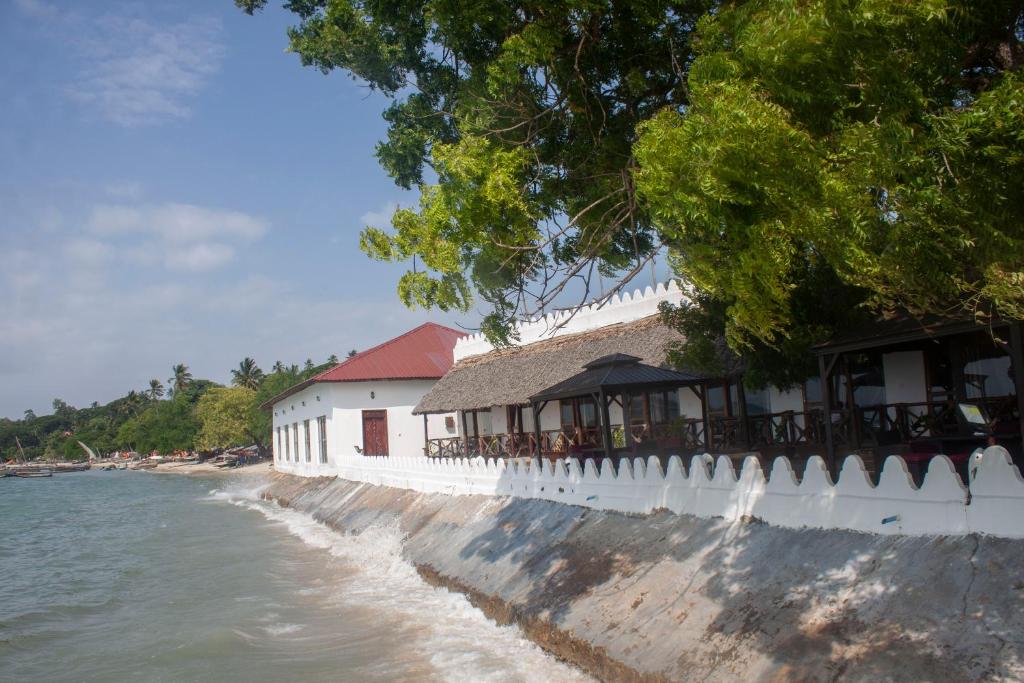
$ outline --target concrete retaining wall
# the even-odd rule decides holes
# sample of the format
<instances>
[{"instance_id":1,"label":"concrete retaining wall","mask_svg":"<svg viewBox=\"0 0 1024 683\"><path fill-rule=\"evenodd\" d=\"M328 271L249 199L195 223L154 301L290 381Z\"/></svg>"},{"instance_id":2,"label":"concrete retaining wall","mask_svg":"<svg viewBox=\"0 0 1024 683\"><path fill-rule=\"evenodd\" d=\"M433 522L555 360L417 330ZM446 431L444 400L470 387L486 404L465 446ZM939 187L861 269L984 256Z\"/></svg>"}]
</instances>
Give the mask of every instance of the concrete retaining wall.
<instances>
[{"instance_id":1,"label":"concrete retaining wall","mask_svg":"<svg viewBox=\"0 0 1024 683\"><path fill-rule=\"evenodd\" d=\"M530 640L606 682L844 681L863 682L1024 681L1024 587L1019 570L1024 562L1024 541L984 536L892 536L839 530L789 529L766 524L674 514L664 510L641 516L513 496L441 495L330 478L305 478L276 474L263 494L345 533L359 534L374 528L403 535L402 555L430 582L467 594L472 602L498 622L516 624ZM731 503L739 510L749 503L701 485L692 509L718 509ZM549 494L572 484L573 473L546 472L519 482ZM440 488L455 480L442 469L465 470L459 463L449 463L412 480ZM494 477L495 466L483 467L455 486L468 490ZM605 503L610 490L591 480L588 485Z\"/></svg>"},{"instance_id":2,"label":"concrete retaining wall","mask_svg":"<svg viewBox=\"0 0 1024 683\"><path fill-rule=\"evenodd\" d=\"M631 513L649 513L662 507L678 514L732 520L753 517L780 527L838 529L885 534L922 535L958 535L977 533L1016 538L1024 538L1024 480L1004 449L994 446L985 451L969 489L964 486L948 458L940 455L932 460L921 488L915 486L903 459L893 455L885 461L878 485L873 485L859 456L849 456L843 464L838 481L833 483L822 458L811 457L799 482L788 458L776 458L768 478L754 457L747 458L737 475L728 457L695 456L686 469L680 458L672 457L664 473L657 458L622 460L617 471L608 460L598 468L592 460L582 468L576 458L551 462L520 460L340 457L337 463L340 478L427 493L496 495L540 499L597 509Z\"/></svg>"}]
</instances>

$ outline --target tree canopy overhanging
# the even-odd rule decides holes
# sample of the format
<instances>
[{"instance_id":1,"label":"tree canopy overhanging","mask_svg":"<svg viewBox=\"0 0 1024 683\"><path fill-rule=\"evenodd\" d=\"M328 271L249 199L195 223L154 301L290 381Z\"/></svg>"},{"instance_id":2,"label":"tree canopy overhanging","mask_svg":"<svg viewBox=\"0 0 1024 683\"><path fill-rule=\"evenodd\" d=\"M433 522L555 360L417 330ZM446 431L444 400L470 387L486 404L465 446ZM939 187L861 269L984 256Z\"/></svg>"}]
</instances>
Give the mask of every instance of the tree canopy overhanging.
<instances>
[{"instance_id":1,"label":"tree canopy overhanging","mask_svg":"<svg viewBox=\"0 0 1024 683\"><path fill-rule=\"evenodd\" d=\"M367 226L360 245L373 258L414 263L398 285L406 305L466 309L474 291L492 306L483 329L496 342L508 342L512 319L549 305L573 279L587 283L595 272L624 284L656 254L667 249L676 274L695 295L668 318L691 334L682 355L708 361L708 339L722 335L767 381L794 382L805 369L807 346L866 315L893 311L1024 318L1024 249L1021 216L1024 182L1023 0L924 0L898 4L887 0L609 1L504 2L292 0L283 5L298 17L289 42L304 64L327 72L340 68L394 99L384 114L390 129L376 149L379 161L400 187L420 189L419 207L396 210L390 228ZM265 7L265 0L235 0L249 14Z\"/></svg>"}]
</instances>

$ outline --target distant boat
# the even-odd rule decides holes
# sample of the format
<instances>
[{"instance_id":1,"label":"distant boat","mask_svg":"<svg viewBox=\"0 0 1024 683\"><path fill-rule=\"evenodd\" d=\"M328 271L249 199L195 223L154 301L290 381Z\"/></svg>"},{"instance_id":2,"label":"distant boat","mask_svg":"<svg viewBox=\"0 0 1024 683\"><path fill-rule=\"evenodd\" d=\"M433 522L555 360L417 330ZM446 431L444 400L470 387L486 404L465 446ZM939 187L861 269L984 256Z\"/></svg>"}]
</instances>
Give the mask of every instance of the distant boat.
<instances>
[{"instance_id":1,"label":"distant boat","mask_svg":"<svg viewBox=\"0 0 1024 683\"><path fill-rule=\"evenodd\" d=\"M53 474L51 470L47 469L18 469L12 471L11 474L16 477L27 478L34 478L51 477Z\"/></svg>"}]
</instances>

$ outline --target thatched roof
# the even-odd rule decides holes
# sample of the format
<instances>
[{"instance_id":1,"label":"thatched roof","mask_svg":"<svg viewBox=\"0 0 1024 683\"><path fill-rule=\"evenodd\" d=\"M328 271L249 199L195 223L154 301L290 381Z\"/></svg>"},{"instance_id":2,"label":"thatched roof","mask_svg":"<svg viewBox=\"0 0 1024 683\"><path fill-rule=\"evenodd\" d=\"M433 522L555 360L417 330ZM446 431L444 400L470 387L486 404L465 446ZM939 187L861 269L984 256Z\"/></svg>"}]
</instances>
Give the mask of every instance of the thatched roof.
<instances>
[{"instance_id":1,"label":"thatched roof","mask_svg":"<svg viewBox=\"0 0 1024 683\"><path fill-rule=\"evenodd\" d=\"M579 373L585 364L608 354L623 353L638 357L646 364L665 368L668 345L683 340L680 334L661 323L660 316L654 315L634 322L607 326L591 331L549 339L524 346L497 350L458 361L423 398L414 410L415 414L449 412L457 410L486 409L498 405L528 404L530 396Z\"/></svg>"}]
</instances>

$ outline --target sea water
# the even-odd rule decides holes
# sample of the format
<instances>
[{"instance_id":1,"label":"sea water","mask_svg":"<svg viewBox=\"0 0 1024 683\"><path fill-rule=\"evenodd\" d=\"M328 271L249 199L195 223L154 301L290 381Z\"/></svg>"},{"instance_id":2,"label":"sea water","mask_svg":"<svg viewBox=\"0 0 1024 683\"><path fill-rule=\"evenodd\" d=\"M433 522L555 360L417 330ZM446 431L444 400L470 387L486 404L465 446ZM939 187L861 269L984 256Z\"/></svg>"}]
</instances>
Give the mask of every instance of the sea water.
<instances>
[{"instance_id":1,"label":"sea water","mask_svg":"<svg viewBox=\"0 0 1024 683\"><path fill-rule=\"evenodd\" d=\"M462 596L427 585L401 556L401 534L394 528L373 528L357 536L336 533L306 516L259 500L251 478L206 479L127 471L58 474L48 479L0 478L0 682L43 681L473 681L584 681L588 678L548 656L514 629L491 623Z\"/></svg>"}]
</instances>

